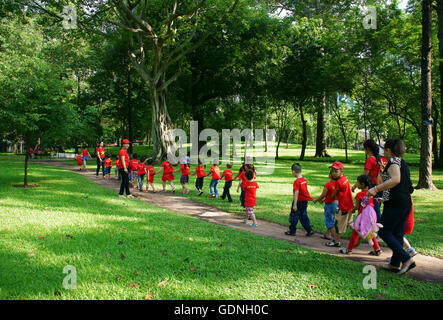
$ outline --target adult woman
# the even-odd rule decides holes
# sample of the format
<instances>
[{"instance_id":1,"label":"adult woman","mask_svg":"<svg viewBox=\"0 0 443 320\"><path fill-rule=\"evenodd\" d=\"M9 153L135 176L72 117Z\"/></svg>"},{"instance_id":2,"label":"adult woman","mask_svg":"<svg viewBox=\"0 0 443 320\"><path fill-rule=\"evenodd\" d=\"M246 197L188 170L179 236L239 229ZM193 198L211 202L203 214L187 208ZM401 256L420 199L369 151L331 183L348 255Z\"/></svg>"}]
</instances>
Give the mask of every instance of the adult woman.
<instances>
[{"instance_id":1,"label":"adult woman","mask_svg":"<svg viewBox=\"0 0 443 320\"><path fill-rule=\"evenodd\" d=\"M365 154L369 156L366 160L364 169L363 174L369 176L371 180L371 187L378 185L382 183L381 172L386 165L388 161L384 157L379 155L379 151L380 149L376 142L372 139L367 139L363 145ZM381 214L380 207L380 203L374 201L374 209L377 215L377 222L380 222ZM352 192L354 192L358 184L355 184L352 188ZM381 192L376 195L376 198L382 197Z\"/></svg>"},{"instance_id":2,"label":"adult woman","mask_svg":"<svg viewBox=\"0 0 443 320\"><path fill-rule=\"evenodd\" d=\"M96 150L97 160L97 165L96 174L97 178L100 171L100 167L102 168L103 176L104 179L105 177L105 161L104 163L105 157L105 150L103 146L103 142L100 142L99 146Z\"/></svg>"},{"instance_id":3,"label":"adult woman","mask_svg":"<svg viewBox=\"0 0 443 320\"><path fill-rule=\"evenodd\" d=\"M126 191L127 198L133 198L135 197L130 194L129 187L129 179L128 174L129 174L128 170L129 164L129 153L128 155L127 150L129 147L129 140L125 139L121 142L123 142L123 146L119 153L118 157L119 161L118 166L121 177L121 185L119 195L119 197L124 198L124 194L123 196L124 191Z\"/></svg>"},{"instance_id":4,"label":"adult woman","mask_svg":"<svg viewBox=\"0 0 443 320\"><path fill-rule=\"evenodd\" d=\"M368 196L374 196L380 192L383 192L383 196L384 208L380 223L384 226L379 231L380 236L393 252L390 263L383 265L384 269L396 272L403 274L415 267L415 262L403 248L403 240L406 222L412 208L411 194L414 190L410 178L410 172L406 163L403 159L405 152L405 146L403 141L399 139L390 139L385 143L384 150L384 154L389 160L382 174L383 183L372 188L368 192Z\"/></svg>"}]
</instances>

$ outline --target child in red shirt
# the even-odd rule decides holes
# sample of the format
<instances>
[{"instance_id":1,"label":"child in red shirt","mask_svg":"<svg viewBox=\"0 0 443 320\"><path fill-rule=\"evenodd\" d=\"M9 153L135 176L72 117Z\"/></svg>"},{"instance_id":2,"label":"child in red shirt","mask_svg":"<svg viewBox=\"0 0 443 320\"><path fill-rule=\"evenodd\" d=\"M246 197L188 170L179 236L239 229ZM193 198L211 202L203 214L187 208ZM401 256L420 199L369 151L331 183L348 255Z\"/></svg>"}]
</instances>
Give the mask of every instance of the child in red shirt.
<instances>
[{"instance_id":1,"label":"child in red shirt","mask_svg":"<svg viewBox=\"0 0 443 320\"><path fill-rule=\"evenodd\" d=\"M257 183L254 180L253 182L254 174L252 170L246 170L245 175L246 181L242 185L242 189L244 190L245 198L245 211L248 218L252 218L253 224L252 222L251 227L258 227L254 211L254 207L256 206L256 191L259 187ZM243 222L247 224L247 219L244 219Z\"/></svg>"},{"instance_id":2,"label":"child in red shirt","mask_svg":"<svg viewBox=\"0 0 443 320\"><path fill-rule=\"evenodd\" d=\"M147 193L149 191L149 187L151 187L154 194L156 191L154 185L153 186L155 171L154 173L153 161L151 158L146 160L143 162L147 162L146 172L147 176L146 179L147 181L146 190L143 192Z\"/></svg>"},{"instance_id":3,"label":"child in red shirt","mask_svg":"<svg viewBox=\"0 0 443 320\"><path fill-rule=\"evenodd\" d=\"M105 177L108 181L110 179L110 175L112 164L111 154L107 154L105 161L104 159L105 167Z\"/></svg>"},{"instance_id":4,"label":"child in red shirt","mask_svg":"<svg viewBox=\"0 0 443 320\"><path fill-rule=\"evenodd\" d=\"M79 167L79 171L81 171L82 161L83 163L82 156L79 154L76 158L77 164Z\"/></svg>"},{"instance_id":5,"label":"child in red shirt","mask_svg":"<svg viewBox=\"0 0 443 320\"><path fill-rule=\"evenodd\" d=\"M83 164L83 168L86 172L87 171L87 167L86 167L88 159L88 157L92 157L91 156L89 152L86 148L86 146L83 146L82 155Z\"/></svg>"},{"instance_id":6,"label":"child in red shirt","mask_svg":"<svg viewBox=\"0 0 443 320\"><path fill-rule=\"evenodd\" d=\"M197 175L195 186L199 192L198 196L199 195L200 197L203 193L202 189L203 187L203 180L206 175L204 171L204 167L202 162L199 158L198 163L198 165L195 170L195 172L190 175Z\"/></svg>"},{"instance_id":7,"label":"child in red shirt","mask_svg":"<svg viewBox=\"0 0 443 320\"><path fill-rule=\"evenodd\" d=\"M233 172L231 171L232 165L231 163L227 163L226 167L228 168L222 173L222 178L220 178L225 180L225 183L223 193L221 197L222 200L224 200L226 196L228 197L228 201L231 203L233 202L230 193L230 189L232 185L233 176Z\"/></svg>"},{"instance_id":8,"label":"child in red shirt","mask_svg":"<svg viewBox=\"0 0 443 320\"><path fill-rule=\"evenodd\" d=\"M289 220L290 224L289 229L285 234L287 235L294 236L296 235L296 227L299 220L306 231L306 236L310 236L314 234L308 216L307 209L308 205L308 201L312 201L313 199L310 195L307 187L307 183L306 179L302 175L302 169L300 164L296 163L292 165L292 174L296 179L293 185L293 200L290 213Z\"/></svg>"},{"instance_id":9,"label":"child in red shirt","mask_svg":"<svg viewBox=\"0 0 443 320\"><path fill-rule=\"evenodd\" d=\"M362 175L357 178L356 186L362 191L357 194L355 198L355 204L354 208L350 213L358 212L357 216L362 213L363 208L361 205L361 203L366 196L368 190L371 185L371 178L367 175ZM339 252L345 254L352 254L352 251L355 247L359 238L357 231L353 230L351 238L348 244L347 249L343 248L340 248ZM368 254L379 256L381 253L380 247L375 237L372 239L373 243L373 250ZM374 207L373 199L370 196L368 205Z\"/></svg>"},{"instance_id":10,"label":"child in red shirt","mask_svg":"<svg viewBox=\"0 0 443 320\"><path fill-rule=\"evenodd\" d=\"M206 176L212 176L212 177L209 188L210 188L210 198L218 198L219 196L218 186L220 179L220 170L219 165L218 167L219 162L216 158L213 163L213 167L211 168L210 173Z\"/></svg>"},{"instance_id":11,"label":"child in red shirt","mask_svg":"<svg viewBox=\"0 0 443 320\"><path fill-rule=\"evenodd\" d=\"M186 187L186 185L189 181L190 169L189 162L188 164L186 160L183 160L181 165L179 169L178 169L173 172L181 172L181 175L180 182L182 186L182 194L184 194L186 190L186 192L187 196L190 192L190 189Z\"/></svg>"},{"instance_id":12,"label":"child in red shirt","mask_svg":"<svg viewBox=\"0 0 443 320\"><path fill-rule=\"evenodd\" d=\"M167 160L162 163L160 170L155 173L156 174L157 174L163 170L162 179L163 188L162 192L166 192L166 182L168 181L170 184L173 193L174 191L175 193L175 187L173 181L174 180L175 180L174 174L174 170L171 164Z\"/></svg>"},{"instance_id":13,"label":"child in red shirt","mask_svg":"<svg viewBox=\"0 0 443 320\"><path fill-rule=\"evenodd\" d=\"M120 160L118 159L114 162L115 168L115 175L118 176L118 180L122 179L121 178L119 169L120 165Z\"/></svg>"},{"instance_id":14,"label":"child in red shirt","mask_svg":"<svg viewBox=\"0 0 443 320\"><path fill-rule=\"evenodd\" d=\"M327 230L326 234L323 235L322 239L330 240L335 239L336 235L335 234L335 215L338 209L338 199L331 199L335 191L336 186L336 182L332 178L331 172L329 176L330 181L324 185L323 191L321 195L317 199L313 200L314 205L317 202L321 203L325 202L324 211L324 218Z\"/></svg>"},{"instance_id":15,"label":"child in red shirt","mask_svg":"<svg viewBox=\"0 0 443 320\"><path fill-rule=\"evenodd\" d=\"M353 198L350 184L347 178L343 174L343 170L344 168L341 162L336 161L331 167L331 174L332 178L336 181L336 189L333 194L332 199L338 199L339 205L338 204L339 211L336 215L336 222L337 226L336 233L336 238L328 242L324 245L331 247L340 247L341 234L345 233L348 225L350 225L352 221L352 216L351 212L354 208Z\"/></svg>"},{"instance_id":16,"label":"child in red shirt","mask_svg":"<svg viewBox=\"0 0 443 320\"><path fill-rule=\"evenodd\" d=\"M143 163L146 161L146 157L142 157L140 161L137 166L138 183L139 191L143 191L143 182L144 178L147 173L147 168L145 164Z\"/></svg>"},{"instance_id":17,"label":"child in red shirt","mask_svg":"<svg viewBox=\"0 0 443 320\"><path fill-rule=\"evenodd\" d=\"M133 159L129 161L129 165L130 177L129 179L132 185L133 188L136 183L137 183L138 179L138 167L139 161L137 160L138 156L139 155L135 154L133 155Z\"/></svg>"}]
</instances>

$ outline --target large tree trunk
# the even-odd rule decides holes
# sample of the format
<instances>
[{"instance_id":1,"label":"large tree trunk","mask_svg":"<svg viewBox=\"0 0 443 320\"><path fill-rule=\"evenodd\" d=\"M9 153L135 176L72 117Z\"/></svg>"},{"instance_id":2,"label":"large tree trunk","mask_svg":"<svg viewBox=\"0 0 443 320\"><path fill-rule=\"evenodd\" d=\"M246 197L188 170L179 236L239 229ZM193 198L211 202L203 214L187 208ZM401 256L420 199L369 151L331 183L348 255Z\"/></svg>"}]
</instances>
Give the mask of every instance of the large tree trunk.
<instances>
[{"instance_id":1,"label":"large tree trunk","mask_svg":"<svg viewBox=\"0 0 443 320\"><path fill-rule=\"evenodd\" d=\"M168 113L167 106L167 93L166 89L159 89L156 87L151 87L152 105L152 120L153 128L152 132L153 136L152 138L153 142L153 151L152 158L155 160L162 160L166 159L168 151L171 146L175 144L175 142L172 138L172 126L170 117ZM161 88L161 85L158 87Z\"/></svg>"},{"instance_id":2,"label":"large tree trunk","mask_svg":"<svg viewBox=\"0 0 443 320\"><path fill-rule=\"evenodd\" d=\"M439 64L440 78L440 147L439 162L438 166L443 169L443 1L437 1L438 28L439 52L439 56L440 60Z\"/></svg>"},{"instance_id":3,"label":"large tree trunk","mask_svg":"<svg viewBox=\"0 0 443 320\"><path fill-rule=\"evenodd\" d=\"M326 145L326 119L325 121L326 113L326 93L324 93L321 100L321 105L318 111L317 116L317 127L316 144L316 148L315 157L323 157L327 156Z\"/></svg>"},{"instance_id":4,"label":"large tree trunk","mask_svg":"<svg viewBox=\"0 0 443 320\"><path fill-rule=\"evenodd\" d=\"M435 115L433 123L432 134L433 136L432 147L434 158L434 166L437 167L439 166L439 160L438 145L437 140L438 142L438 127L437 129L438 122L437 120L439 116L438 107L437 109L434 103L433 104L433 110Z\"/></svg>"},{"instance_id":5,"label":"large tree trunk","mask_svg":"<svg viewBox=\"0 0 443 320\"><path fill-rule=\"evenodd\" d=\"M432 189L436 189L432 181L432 121L431 123L432 111L431 60L432 54L432 13L431 0L423 0L422 5L422 50L421 73L421 91L422 99L421 103L422 111L422 123L421 146L420 159L419 180L416 188Z\"/></svg>"},{"instance_id":6,"label":"large tree trunk","mask_svg":"<svg viewBox=\"0 0 443 320\"><path fill-rule=\"evenodd\" d=\"M131 154L133 153L133 117L132 119L133 110L131 100L132 89L131 76L131 65L128 65L127 70L127 102L128 122L128 138L130 142L129 151L130 155Z\"/></svg>"},{"instance_id":7,"label":"large tree trunk","mask_svg":"<svg viewBox=\"0 0 443 320\"><path fill-rule=\"evenodd\" d=\"M304 117L303 108L301 104L300 103L299 108L302 125L302 145L300 157L300 161L302 161L304 160L307 142L307 119L306 121Z\"/></svg>"}]
</instances>

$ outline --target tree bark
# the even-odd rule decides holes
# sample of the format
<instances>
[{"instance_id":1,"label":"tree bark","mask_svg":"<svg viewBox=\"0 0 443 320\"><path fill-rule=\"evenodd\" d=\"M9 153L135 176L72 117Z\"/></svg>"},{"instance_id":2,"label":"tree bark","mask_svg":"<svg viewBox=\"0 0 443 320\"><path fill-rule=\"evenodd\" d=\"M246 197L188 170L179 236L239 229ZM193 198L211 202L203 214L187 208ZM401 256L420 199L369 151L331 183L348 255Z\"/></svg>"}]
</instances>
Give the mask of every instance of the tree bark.
<instances>
[{"instance_id":1,"label":"tree bark","mask_svg":"<svg viewBox=\"0 0 443 320\"><path fill-rule=\"evenodd\" d=\"M431 70L432 48L432 13L431 0L423 0L422 5L422 50L421 73L421 91L422 99L421 103L422 123L421 146L420 159L419 180L416 188L421 189L436 189L432 181L432 106L432 83Z\"/></svg>"},{"instance_id":2,"label":"tree bark","mask_svg":"<svg viewBox=\"0 0 443 320\"><path fill-rule=\"evenodd\" d=\"M327 156L326 145L326 126L325 122L326 112L326 93L323 93L322 99L321 100L321 104L317 114L317 127L316 144L316 148L315 157L325 157Z\"/></svg>"},{"instance_id":3,"label":"tree bark","mask_svg":"<svg viewBox=\"0 0 443 320\"><path fill-rule=\"evenodd\" d=\"M440 62L439 60L440 86L440 147L439 162L438 166L443 169L443 1L437 1L438 30L439 50L439 54Z\"/></svg>"},{"instance_id":4,"label":"tree bark","mask_svg":"<svg viewBox=\"0 0 443 320\"><path fill-rule=\"evenodd\" d=\"M303 108L301 104L300 103L299 108L302 125L302 145L300 157L300 161L302 161L304 160L307 142L307 125L306 127L307 122L304 117Z\"/></svg>"},{"instance_id":5,"label":"tree bark","mask_svg":"<svg viewBox=\"0 0 443 320\"><path fill-rule=\"evenodd\" d=\"M128 122L128 138L130 142L129 151L130 155L131 154L133 153L133 125L132 112L133 114L131 99L132 90L131 75L131 66L132 65L128 64L127 69L127 102Z\"/></svg>"}]
</instances>

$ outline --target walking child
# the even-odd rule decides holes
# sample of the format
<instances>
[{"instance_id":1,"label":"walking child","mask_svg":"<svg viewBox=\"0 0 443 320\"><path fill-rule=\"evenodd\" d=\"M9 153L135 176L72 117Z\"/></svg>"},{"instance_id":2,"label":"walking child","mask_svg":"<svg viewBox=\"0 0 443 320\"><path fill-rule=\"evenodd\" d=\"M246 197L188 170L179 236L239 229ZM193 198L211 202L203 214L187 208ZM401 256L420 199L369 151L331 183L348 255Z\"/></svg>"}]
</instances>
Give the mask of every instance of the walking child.
<instances>
[{"instance_id":1,"label":"walking child","mask_svg":"<svg viewBox=\"0 0 443 320\"><path fill-rule=\"evenodd\" d=\"M195 170L195 172L190 175L197 175L197 176L195 184L196 189L200 192L198 194L200 197L203 193L203 189L202 191L203 185L203 180L206 175L204 171L204 167L202 162L199 158L198 163L198 165Z\"/></svg>"},{"instance_id":2,"label":"walking child","mask_svg":"<svg viewBox=\"0 0 443 320\"><path fill-rule=\"evenodd\" d=\"M79 167L79 171L81 171L82 167L82 161L83 163L82 157L79 153L76 157L77 164Z\"/></svg>"},{"instance_id":3,"label":"walking child","mask_svg":"<svg viewBox=\"0 0 443 320\"><path fill-rule=\"evenodd\" d=\"M306 236L312 236L314 233L311 226L307 211L308 201L312 201L313 199L310 195L307 186L308 184L306 179L302 175L302 169L300 164L296 163L291 166L292 174L296 179L293 185L293 200L290 213L289 220L290 223L289 230L285 232L286 235L295 236L296 234L296 229L299 219L306 232Z\"/></svg>"},{"instance_id":4,"label":"walking child","mask_svg":"<svg viewBox=\"0 0 443 320\"><path fill-rule=\"evenodd\" d=\"M231 169L232 168L232 164L231 163L227 163L226 167L227 169L223 171L221 180L222 179L226 180L225 181L223 193L221 197L222 201L223 199L224 201L225 197L228 197L228 201L231 203L233 202L230 193L230 189L232 185L233 175L233 173Z\"/></svg>"},{"instance_id":5,"label":"walking child","mask_svg":"<svg viewBox=\"0 0 443 320\"><path fill-rule=\"evenodd\" d=\"M345 233L348 225L352 222L352 215L350 212L354 209L354 205L353 200L350 183L347 178L343 174L344 167L341 162L336 161L328 168L332 168L331 173L332 178L336 181L336 189L333 194L332 199L338 199L338 206L339 210L335 216L337 226L335 239L328 242L324 245L331 247L340 247L341 234Z\"/></svg>"},{"instance_id":6,"label":"walking child","mask_svg":"<svg viewBox=\"0 0 443 320\"><path fill-rule=\"evenodd\" d=\"M112 166L112 163L111 154L107 154L105 160L104 159L105 169L105 179L109 180L110 178L110 174Z\"/></svg>"},{"instance_id":7,"label":"walking child","mask_svg":"<svg viewBox=\"0 0 443 320\"><path fill-rule=\"evenodd\" d=\"M190 192L190 189L186 187L186 185L189 181L190 169L189 163L185 160L183 160L181 165L180 168L175 171L176 172L177 172L181 171L181 175L180 182L182 186L182 194L184 194L186 190L186 192L187 196Z\"/></svg>"},{"instance_id":8,"label":"walking child","mask_svg":"<svg viewBox=\"0 0 443 320\"><path fill-rule=\"evenodd\" d=\"M89 152L86 147L87 146L83 146L82 155L83 166L83 170L87 171L87 169L86 164L87 166L88 157L92 157L91 156Z\"/></svg>"},{"instance_id":9,"label":"walking child","mask_svg":"<svg viewBox=\"0 0 443 320\"><path fill-rule=\"evenodd\" d=\"M137 154L133 154L133 156L129 163L130 167L130 180L132 187L136 187L135 186L138 182L138 165L139 163Z\"/></svg>"},{"instance_id":10,"label":"walking child","mask_svg":"<svg viewBox=\"0 0 443 320\"><path fill-rule=\"evenodd\" d=\"M146 157L142 157L140 161L137 166L137 170L138 182L139 191L143 192L143 184L144 178L147 173L147 167L144 162L146 161Z\"/></svg>"},{"instance_id":11,"label":"walking child","mask_svg":"<svg viewBox=\"0 0 443 320\"><path fill-rule=\"evenodd\" d=\"M358 193L355 198L355 204L354 208L351 212L351 221L352 219L352 214L356 211L358 212L357 216L361 214L363 209L362 202L366 197L368 190L371 185L371 178L367 175L360 175L357 179L355 186L362 191ZM357 231L353 228L352 235L347 248L340 248L338 252L345 254L352 254L352 251L355 247L360 236ZM379 256L381 253L380 247L376 238L374 237L372 241L368 241L372 244L374 250L368 253L372 255ZM371 196L367 205L374 207L373 200Z\"/></svg>"},{"instance_id":12,"label":"walking child","mask_svg":"<svg viewBox=\"0 0 443 320\"><path fill-rule=\"evenodd\" d=\"M162 177L162 183L163 187L162 192L166 192L166 182L169 182L170 186L171 186L172 192L175 192L175 187L173 182L175 179L174 174L174 170L171 164L167 160L162 163L160 170L155 173L156 174L163 172Z\"/></svg>"},{"instance_id":13,"label":"walking child","mask_svg":"<svg viewBox=\"0 0 443 320\"><path fill-rule=\"evenodd\" d=\"M331 172L328 174L330 181L324 185L323 192L318 198L313 200L314 205L317 202L321 203L325 202L324 211L324 219L327 230L326 234L322 236L323 239L330 240L335 239L336 235L335 234L335 215L338 209L338 199L332 199L332 195L334 194L336 183L332 178Z\"/></svg>"},{"instance_id":14,"label":"walking child","mask_svg":"<svg viewBox=\"0 0 443 320\"><path fill-rule=\"evenodd\" d=\"M148 192L150 186L152 189L153 193L157 193L156 192L154 185L153 186L154 180L154 176L155 174L153 164L153 159L150 158L144 161L147 161L147 176L146 181L147 179L146 190L143 192Z\"/></svg>"},{"instance_id":15,"label":"walking child","mask_svg":"<svg viewBox=\"0 0 443 320\"><path fill-rule=\"evenodd\" d=\"M210 198L218 198L219 196L218 186L220 179L220 171L218 158L213 161L213 167L212 167L208 176L212 176L212 177L209 188L210 188Z\"/></svg>"},{"instance_id":16,"label":"walking child","mask_svg":"<svg viewBox=\"0 0 443 320\"><path fill-rule=\"evenodd\" d=\"M253 181L254 177L254 172L251 170L247 170L245 173L246 180L242 186L245 193L245 210L247 218L251 218L253 222L250 227L258 227L257 223L256 218L254 211L254 207L256 206L256 191L259 187L257 183ZM243 222L247 224L247 219L244 219Z\"/></svg>"}]
</instances>

